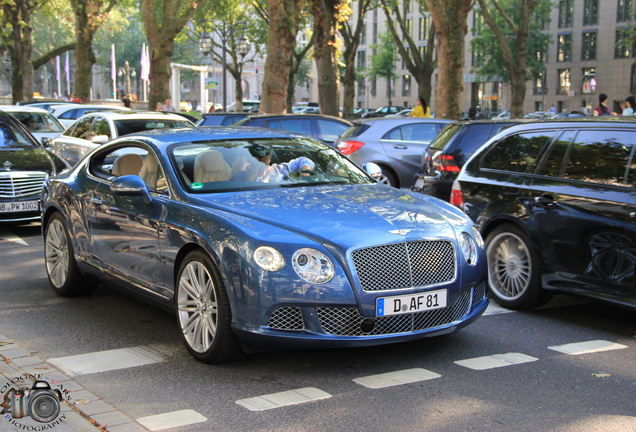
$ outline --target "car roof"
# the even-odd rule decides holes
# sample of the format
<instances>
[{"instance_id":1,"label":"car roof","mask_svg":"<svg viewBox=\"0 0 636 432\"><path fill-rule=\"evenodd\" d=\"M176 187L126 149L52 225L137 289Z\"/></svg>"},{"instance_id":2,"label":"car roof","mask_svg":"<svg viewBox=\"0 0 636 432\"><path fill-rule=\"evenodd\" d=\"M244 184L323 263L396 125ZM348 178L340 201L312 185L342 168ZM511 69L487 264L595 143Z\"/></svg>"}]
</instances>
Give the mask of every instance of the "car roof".
<instances>
[{"instance_id":1,"label":"car roof","mask_svg":"<svg viewBox=\"0 0 636 432\"><path fill-rule=\"evenodd\" d=\"M547 127L555 127L559 128L566 127L584 127L613 126L636 126L636 116L601 116L597 117L570 117L554 119L534 120L527 122L521 122L505 130L510 131L536 129L544 129Z\"/></svg>"},{"instance_id":2,"label":"car roof","mask_svg":"<svg viewBox=\"0 0 636 432\"><path fill-rule=\"evenodd\" d=\"M90 104L62 104L60 105L56 105L50 108L55 112L60 111L65 111L73 109L88 108L90 109L95 108L103 108L109 110L129 110L131 109L121 106L106 105Z\"/></svg>"},{"instance_id":3,"label":"car roof","mask_svg":"<svg viewBox=\"0 0 636 432\"><path fill-rule=\"evenodd\" d=\"M78 119L78 120L89 116L99 115L115 121L115 120L136 119L145 119L156 120L169 119L181 121L190 121L182 116L175 113L167 112L146 111L120 110L108 111L101 111L88 113Z\"/></svg>"},{"instance_id":4,"label":"car roof","mask_svg":"<svg viewBox=\"0 0 636 432\"><path fill-rule=\"evenodd\" d=\"M457 121L447 119L435 118L409 117L374 117L376 118L361 119L357 119L352 122L355 124L369 124L376 123L380 124L383 122L389 123L390 122L400 122L404 123L419 122L448 123L453 123Z\"/></svg>"},{"instance_id":5,"label":"car roof","mask_svg":"<svg viewBox=\"0 0 636 432\"><path fill-rule=\"evenodd\" d=\"M273 118L282 117L311 118L321 118L333 120L340 121L344 123L352 123L347 120L338 117L321 114L315 113L285 113L283 114L255 114L246 116L248 119L252 119Z\"/></svg>"},{"instance_id":6,"label":"car roof","mask_svg":"<svg viewBox=\"0 0 636 432\"><path fill-rule=\"evenodd\" d=\"M34 107L27 105L0 105L0 110L7 112L20 112L47 113L51 113L47 110L42 108Z\"/></svg>"}]
</instances>

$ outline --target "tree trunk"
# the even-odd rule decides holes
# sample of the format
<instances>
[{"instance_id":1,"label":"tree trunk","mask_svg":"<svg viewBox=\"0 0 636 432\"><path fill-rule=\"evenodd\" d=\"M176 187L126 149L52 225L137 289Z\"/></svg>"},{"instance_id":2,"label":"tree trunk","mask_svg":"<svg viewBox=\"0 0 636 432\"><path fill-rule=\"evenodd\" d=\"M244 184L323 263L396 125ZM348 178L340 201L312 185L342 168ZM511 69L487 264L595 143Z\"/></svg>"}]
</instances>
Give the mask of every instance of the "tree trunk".
<instances>
[{"instance_id":1,"label":"tree trunk","mask_svg":"<svg viewBox=\"0 0 636 432\"><path fill-rule=\"evenodd\" d=\"M165 100L170 98L170 85L171 71L170 67L174 46L174 39L152 40L149 35L149 44L151 48L150 53L150 59L149 80L151 84L149 94L149 108L155 107L157 103L163 104Z\"/></svg>"},{"instance_id":2,"label":"tree trunk","mask_svg":"<svg viewBox=\"0 0 636 432\"><path fill-rule=\"evenodd\" d=\"M92 67L97 62L92 48L92 41L95 30L89 22L89 17L84 13L76 13L76 36L75 59L75 71L74 92L78 98L86 102L90 100L90 91L92 83Z\"/></svg>"},{"instance_id":3,"label":"tree trunk","mask_svg":"<svg viewBox=\"0 0 636 432\"><path fill-rule=\"evenodd\" d=\"M311 12L314 18L314 29L315 39L314 56L316 64L319 102L321 113L334 116L339 116L340 88L339 75L336 56L337 52L337 34L338 22L335 16L336 12L336 8L339 4L339 0L312 0L311 5Z\"/></svg>"},{"instance_id":4,"label":"tree trunk","mask_svg":"<svg viewBox=\"0 0 636 432\"><path fill-rule=\"evenodd\" d=\"M287 113L287 101L291 67L290 60L293 54L296 42L296 35L298 31L300 19L300 0L268 0L270 18L265 71L262 87L262 95L260 110L264 113Z\"/></svg>"},{"instance_id":5,"label":"tree trunk","mask_svg":"<svg viewBox=\"0 0 636 432\"><path fill-rule=\"evenodd\" d=\"M349 49L345 54L345 63L346 67L342 82L343 86L343 114L345 118L350 119L354 118L355 91L356 79L356 70L354 65L355 59L355 52L351 55L349 55Z\"/></svg>"},{"instance_id":6,"label":"tree trunk","mask_svg":"<svg viewBox=\"0 0 636 432\"><path fill-rule=\"evenodd\" d=\"M437 118L458 119L461 115L460 99L463 89L463 79L462 74L464 63L464 40L468 30L467 23L467 17L471 8L472 0L426 0L437 32L437 46L438 78L436 88L435 114Z\"/></svg>"},{"instance_id":7,"label":"tree trunk","mask_svg":"<svg viewBox=\"0 0 636 432\"><path fill-rule=\"evenodd\" d=\"M12 99L14 104L21 101L31 100L33 97L33 76L32 53L32 38L31 15L34 8L25 1L16 1L15 4L5 3L2 9L4 13L3 23L11 25L13 29L7 44L9 55L13 69L11 74L12 78Z\"/></svg>"}]
</instances>

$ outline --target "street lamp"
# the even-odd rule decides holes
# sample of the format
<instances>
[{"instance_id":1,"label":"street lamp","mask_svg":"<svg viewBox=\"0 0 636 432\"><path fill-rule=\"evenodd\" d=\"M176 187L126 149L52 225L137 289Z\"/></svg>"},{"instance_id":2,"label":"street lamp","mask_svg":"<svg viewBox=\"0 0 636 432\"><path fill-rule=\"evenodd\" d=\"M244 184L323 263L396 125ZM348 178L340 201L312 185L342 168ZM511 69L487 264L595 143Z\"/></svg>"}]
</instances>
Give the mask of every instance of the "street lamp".
<instances>
[{"instance_id":1,"label":"street lamp","mask_svg":"<svg viewBox=\"0 0 636 432\"><path fill-rule=\"evenodd\" d=\"M222 45L222 73L223 101L223 111L227 111L227 96L226 73L227 65L226 61L227 43L231 36L233 39L234 31L234 27L226 25L223 21L216 31L220 37ZM212 52L213 45L213 39L207 31L204 31L199 41L199 50L205 57ZM245 23L240 24L243 28L243 34L236 44L237 51L243 58L249 52L250 46L249 39L244 35Z\"/></svg>"},{"instance_id":2,"label":"street lamp","mask_svg":"<svg viewBox=\"0 0 636 432\"><path fill-rule=\"evenodd\" d=\"M131 89L130 81L130 77L136 77L136 73L135 69L130 67L128 61L125 61L125 66L121 68L120 67L117 74L121 77L125 77L125 94L130 94L130 87Z\"/></svg>"}]
</instances>

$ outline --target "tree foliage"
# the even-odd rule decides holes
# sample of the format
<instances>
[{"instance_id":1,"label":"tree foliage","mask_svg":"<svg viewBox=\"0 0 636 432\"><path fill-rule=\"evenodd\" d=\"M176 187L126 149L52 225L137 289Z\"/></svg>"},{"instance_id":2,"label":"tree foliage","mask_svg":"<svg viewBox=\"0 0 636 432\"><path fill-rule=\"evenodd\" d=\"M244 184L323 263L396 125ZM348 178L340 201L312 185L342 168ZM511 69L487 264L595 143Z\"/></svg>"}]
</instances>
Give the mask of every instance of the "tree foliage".
<instances>
[{"instance_id":1,"label":"tree foliage","mask_svg":"<svg viewBox=\"0 0 636 432\"><path fill-rule=\"evenodd\" d=\"M392 106L392 85L397 75L395 72L395 66L398 58L395 41L391 33L387 32L378 36L379 43L371 46L372 52L370 67L367 72L368 78L372 80L379 78L384 78L387 83L388 104Z\"/></svg>"}]
</instances>

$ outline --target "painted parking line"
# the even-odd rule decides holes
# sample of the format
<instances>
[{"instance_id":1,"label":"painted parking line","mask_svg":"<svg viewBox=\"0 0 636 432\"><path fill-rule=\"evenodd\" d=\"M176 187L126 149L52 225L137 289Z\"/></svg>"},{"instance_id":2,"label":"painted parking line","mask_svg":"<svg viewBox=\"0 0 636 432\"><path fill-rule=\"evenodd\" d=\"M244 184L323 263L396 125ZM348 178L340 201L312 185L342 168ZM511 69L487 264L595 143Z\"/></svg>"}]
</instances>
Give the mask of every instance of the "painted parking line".
<instances>
[{"instance_id":1,"label":"painted parking line","mask_svg":"<svg viewBox=\"0 0 636 432\"><path fill-rule=\"evenodd\" d=\"M417 382L433 379L441 377L439 374L420 368L415 368L404 370L357 378L352 381L368 388L376 389L407 384Z\"/></svg>"},{"instance_id":2,"label":"painted parking line","mask_svg":"<svg viewBox=\"0 0 636 432\"><path fill-rule=\"evenodd\" d=\"M136 421L150 431L156 431L199 423L207 421L207 418L193 410L181 410L172 412L139 418Z\"/></svg>"},{"instance_id":3,"label":"painted parking line","mask_svg":"<svg viewBox=\"0 0 636 432\"><path fill-rule=\"evenodd\" d=\"M103 351L84 354L73 356L50 359L47 361L69 376L73 377L80 375L96 373L122 369L156 363L164 361L164 359L153 349L141 346L136 347Z\"/></svg>"},{"instance_id":4,"label":"painted parking line","mask_svg":"<svg viewBox=\"0 0 636 432\"><path fill-rule=\"evenodd\" d=\"M515 365L536 361L539 359L520 353L507 353L505 354L500 354L456 361L454 363L467 368L475 370L484 370Z\"/></svg>"},{"instance_id":5,"label":"painted parking line","mask_svg":"<svg viewBox=\"0 0 636 432\"><path fill-rule=\"evenodd\" d=\"M579 355L620 349L629 348L625 345L603 340L594 340L592 341L573 343L548 347L549 349L570 355Z\"/></svg>"},{"instance_id":6,"label":"painted parking line","mask_svg":"<svg viewBox=\"0 0 636 432\"><path fill-rule=\"evenodd\" d=\"M330 398L331 394L325 392L319 389L310 387L270 394L252 398L238 400L235 402L251 411L263 411L276 408L304 403L314 401Z\"/></svg>"},{"instance_id":7,"label":"painted parking line","mask_svg":"<svg viewBox=\"0 0 636 432\"><path fill-rule=\"evenodd\" d=\"M24 245L28 245L28 243L26 242L18 236L9 230L5 228L0 228L0 240L3 240L18 243Z\"/></svg>"}]
</instances>

